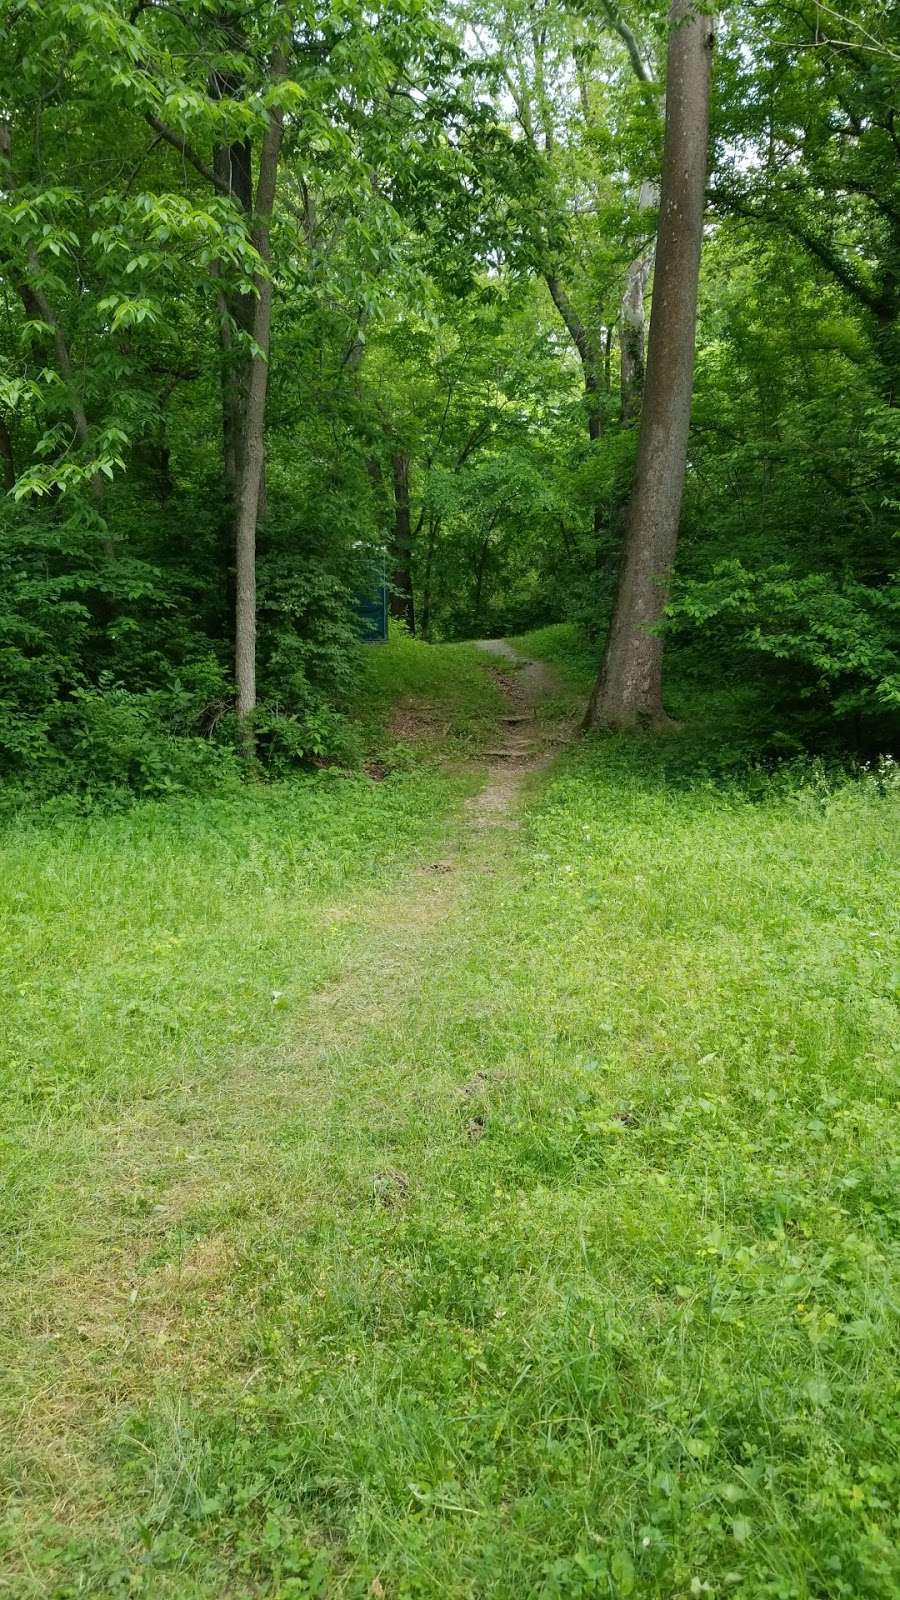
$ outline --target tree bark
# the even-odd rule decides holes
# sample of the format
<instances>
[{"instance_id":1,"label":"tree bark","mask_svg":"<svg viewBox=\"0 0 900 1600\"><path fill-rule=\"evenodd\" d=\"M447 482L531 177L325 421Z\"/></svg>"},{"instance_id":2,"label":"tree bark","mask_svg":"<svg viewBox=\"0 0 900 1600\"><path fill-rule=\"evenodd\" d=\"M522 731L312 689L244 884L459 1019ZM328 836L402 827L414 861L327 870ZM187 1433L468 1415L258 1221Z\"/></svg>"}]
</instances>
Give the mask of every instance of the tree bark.
<instances>
[{"instance_id":1,"label":"tree bark","mask_svg":"<svg viewBox=\"0 0 900 1600\"><path fill-rule=\"evenodd\" d=\"M620 413L623 424L632 421L640 414L642 400L645 364L645 328L644 301L650 266L648 257L637 257L629 266L620 311Z\"/></svg>"},{"instance_id":2,"label":"tree bark","mask_svg":"<svg viewBox=\"0 0 900 1600\"><path fill-rule=\"evenodd\" d=\"M645 294L654 256L654 248L652 243L629 264L620 310L620 415L623 423L631 422L640 415L645 374ZM654 186L645 181L641 186L637 205L641 211L649 210L655 203Z\"/></svg>"},{"instance_id":3,"label":"tree bark","mask_svg":"<svg viewBox=\"0 0 900 1600\"><path fill-rule=\"evenodd\" d=\"M429 515L422 592L421 625L421 636L426 640L430 640L431 630L432 600L434 560L441 521L440 516L433 512Z\"/></svg>"},{"instance_id":4,"label":"tree bark","mask_svg":"<svg viewBox=\"0 0 900 1600\"><path fill-rule=\"evenodd\" d=\"M0 461L2 461L2 479L4 491L8 493L14 488L16 480L15 458L12 437L8 426L4 418L0 417Z\"/></svg>"},{"instance_id":5,"label":"tree bark","mask_svg":"<svg viewBox=\"0 0 900 1600\"><path fill-rule=\"evenodd\" d=\"M585 717L585 727L633 728L637 725L661 725L666 721L662 697L662 641L657 630L664 613L676 547L686 466L693 374L697 297L702 240L713 32L712 18L691 12L691 0L673 0L667 64L665 140L657 253L645 389L640 425L634 489L629 509L622 568L605 655Z\"/></svg>"},{"instance_id":6,"label":"tree bark","mask_svg":"<svg viewBox=\"0 0 900 1600\"><path fill-rule=\"evenodd\" d=\"M413 589L410 567L412 539L409 494L409 454L405 451L394 452L391 458L391 467L394 497L393 573L390 600L390 612L393 617L404 622L412 634L416 631Z\"/></svg>"},{"instance_id":7,"label":"tree bark","mask_svg":"<svg viewBox=\"0 0 900 1600\"><path fill-rule=\"evenodd\" d=\"M576 347L582 366L587 414L589 439L594 442L602 436L602 413L600 407L600 397L602 386L603 354L601 342L593 337L578 315L561 283L555 273L547 272L544 277L550 294Z\"/></svg>"},{"instance_id":8,"label":"tree bark","mask_svg":"<svg viewBox=\"0 0 900 1600\"><path fill-rule=\"evenodd\" d=\"M250 358L245 409L243 448L238 452L235 512L235 650L236 710L245 730L245 746L252 753L253 737L249 719L256 705L256 535L264 456L264 431L273 294L270 233L283 131L283 112L273 108L261 145L253 233L253 241L264 266L255 279L256 296L251 331L256 350ZM285 75L285 59L282 50L273 51L272 76L276 82Z\"/></svg>"}]
</instances>

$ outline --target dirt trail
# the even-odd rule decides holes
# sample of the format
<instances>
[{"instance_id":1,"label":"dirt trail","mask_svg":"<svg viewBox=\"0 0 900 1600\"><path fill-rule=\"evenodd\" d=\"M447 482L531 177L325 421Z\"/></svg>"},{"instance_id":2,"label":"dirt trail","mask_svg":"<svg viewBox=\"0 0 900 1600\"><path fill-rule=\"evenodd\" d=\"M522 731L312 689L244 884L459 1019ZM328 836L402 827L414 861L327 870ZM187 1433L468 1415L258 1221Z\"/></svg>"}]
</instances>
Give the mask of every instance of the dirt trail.
<instances>
[{"instance_id":1,"label":"dirt trail","mask_svg":"<svg viewBox=\"0 0 900 1600\"><path fill-rule=\"evenodd\" d=\"M517 827L518 823L510 814L526 778L549 763L554 748L569 731L565 724L538 717L542 707L559 691L560 685L554 671L544 663L524 657L504 639L477 640L478 647L517 670L496 672L497 681L510 710L501 718L501 732L496 746L487 752L488 764L485 787L466 803L467 816L474 827Z\"/></svg>"}]
</instances>

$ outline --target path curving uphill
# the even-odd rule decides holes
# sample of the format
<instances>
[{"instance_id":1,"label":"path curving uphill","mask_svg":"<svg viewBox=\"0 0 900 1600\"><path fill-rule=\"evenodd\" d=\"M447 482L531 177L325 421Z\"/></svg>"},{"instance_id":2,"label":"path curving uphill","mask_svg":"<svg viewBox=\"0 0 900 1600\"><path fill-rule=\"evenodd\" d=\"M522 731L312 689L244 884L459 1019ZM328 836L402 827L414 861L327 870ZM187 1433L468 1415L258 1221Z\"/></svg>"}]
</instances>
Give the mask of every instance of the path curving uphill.
<instances>
[{"instance_id":1,"label":"path curving uphill","mask_svg":"<svg viewBox=\"0 0 900 1600\"><path fill-rule=\"evenodd\" d=\"M548 714L550 704L561 689L557 675L543 662L524 656L504 639L476 640L477 646L505 665L495 674L509 711L502 717L498 743L486 753L488 763L485 786L468 801L466 809L470 822L477 828L519 826L510 813L527 777L542 769L552 758L554 750L572 731L567 723Z\"/></svg>"}]
</instances>

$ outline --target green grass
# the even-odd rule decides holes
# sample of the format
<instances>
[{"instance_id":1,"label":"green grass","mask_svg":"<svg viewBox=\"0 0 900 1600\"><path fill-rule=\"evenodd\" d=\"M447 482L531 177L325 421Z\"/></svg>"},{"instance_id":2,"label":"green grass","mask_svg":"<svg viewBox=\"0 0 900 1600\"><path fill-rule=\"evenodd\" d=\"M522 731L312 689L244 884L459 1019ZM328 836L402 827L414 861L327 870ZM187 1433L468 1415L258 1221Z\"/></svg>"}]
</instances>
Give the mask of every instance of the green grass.
<instances>
[{"instance_id":1,"label":"green grass","mask_svg":"<svg viewBox=\"0 0 900 1600\"><path fill-rule=\"evenodd\" d=\"M890 769L858 780L722 780L709 762L710 731L581 744L532 789L525 828L472 833L452 810L467 784L426 765L378 784L330 776L237 801L138 807L124 817L11 832L4 841L14 1056L6 1091L18 1162L7 1163L10 1245L3 1288L8 1442L0 1457L8 1505L0 1593L26 1597L438 1597L442 1600L737 1596L744 1600L892 1600L898 1591L897 1177L898 782ZM483 663L466 652L400 667L378 689L478 712ZM574 691L580 668L557 638L560 673Z\"/></svg>"},{"instance_id":2,"label":"green grass","mask_svg":"<svg viewBox=\"0 0 900 1600\"><path fill-rule=\"evenodd\" d=\"M249 1034L266 1046L280 1030L272 993L287 1005L324 980L330 965L327 946L310 937L319 907L358 879L382 880L395 869L396 856L427 837L462 784L426 768L376 786L363 777L325 773L299 783L243 792L237 798L146 803L124 813L10 831L4 838L0 912L7 935L1 968L9 1069L3 1086L15 1107L28 1107L36 1114L157 1089L160 1066L179 1074L202 1063L211 1044L218 1058L223 1046L241 1048Z\"/></svg>"},{"instance_id":3,"label":"green grass","mask_svg":"<svg viewBox=\"0 0 900 1600\"><path fill-rule=\"evenodd\" d=\"M555 624L530 631L514 637L509 642L526 656L535 657L547 662L555 668L564 684L576 694L587 697L596 675L599 659L599 647L590 643L582 630L576 624Z\"/></svg>"},{"instance_id":4,"label":"green grass","mask_svg":"<svg viewBox=\"0 0 900 1600\"><path fill-rule=\"evenodd\" d=\"M492 674L499 664L471 643L425 645L392 624L389 644L368 647L364 654L362 723L377 746L382 745L393 714L412 709L419 725L414 731L433 755L435 746L476 746L485 733L485 726L502 708L502 700Z\"/></svg>"}]
</instances>

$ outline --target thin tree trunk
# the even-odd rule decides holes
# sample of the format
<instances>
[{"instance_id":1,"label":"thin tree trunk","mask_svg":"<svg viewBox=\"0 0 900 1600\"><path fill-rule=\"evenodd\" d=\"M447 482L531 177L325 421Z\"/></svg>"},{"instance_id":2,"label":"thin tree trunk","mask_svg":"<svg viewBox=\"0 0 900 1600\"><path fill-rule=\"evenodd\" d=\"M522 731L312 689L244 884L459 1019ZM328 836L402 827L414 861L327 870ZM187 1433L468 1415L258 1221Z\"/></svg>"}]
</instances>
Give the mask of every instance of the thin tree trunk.
<instances>
[{"instance_id":1,"label":"thin tree trunk","mask_svg":"<svg viewBox=\"0 0 900 1600\"><path fill-rule=\"evenodd\" d=\"M231 501L231 517L233 521L249 381L250 359L243 343L234 337L234 329L246 334L252 333L256 302L253 295L230 293L223 289L218 293L218 313L221 360L224 471L226 491ZM214 171L223 191L228 193L248 223L253 211L251 148L249 140L215 148L213 162ZM233 93L233 85L224 85L216 78L215 89L220 96L228 90Z\"/></svg>"},{"instance_id":2,"label":"thin tree trunk","mask_svg":"<svg viewBox=\"0 0 900 1600\"><path fill-rule=\"evenodd\" d=\"M244 725L246 748L252 752L253 740L249 719L256 705L256 534L264 455L264 431L273 294L270 233L283 131L283 113L277 108L272 111L261 145L253 234L253 241L264 265L254 281L257 293L251 332L257 351L250 357L244 425L243 448L239 451L235 522L235 664L237 713ZM284 77L285 61L283 50L273 51L272 74L274 81Z\"/></svg>"},{"instance_id":3,"label":"thin tree trunk","mask_svg":"<svg viewBox=\"0 0 900 1600\"><path fill-rule=\"evenodd\" d=\"M545 280L551 296L576 347L582 366L587 414L588 431L590 440L595 443L602 435L602 414L600 403L603 356L602 348L579 317L559 279L554 273L545 273Z\"/></svg>"},{"instance_id":4,"label":"thin tree trunk","mask_svg":"<svg viewBox=\"0 0 900 1600\"><path fill-rule=\"evenodd\" d=\"M221 552L224 612L233 621L236 614L235 534L242 453L244 447L252 356L242 335L252 336L256 304L255 295L221 288L217 292L222 418L223 470L225 497ZM250 138L244 138L214 147L211 177L218 191L228 196L251 229L253 212L253 150ZM242 83L234 74L212 71L208 89L215 100L240 98ZM214 21L236 53L246 48L246 39L240 24L229 17L227 12L219 12ZM257 522L266 515L265 453L263 449L257 510Z\"/></svg>"},{"instance_id":5,"label":"thin tree trunk","mask_svg":"<svg viewBox=\"0 0 900 1600\"><path fill-rule=\"evenodd\" d=\"M431 629L432 599L434 559L441 517L432 512L429 517L422 590L421 635L426 640L430 639Z\"/></svg>"},{"instance_id":6,"label":"thin tree trunk","mask_svg":"<svg viewBox=\"0 0 900 1600\"><path fill-rule=\"evenodd\" d=\"M473 599L473 611L476 628L480 628L483 598L483 587L486 570L490 535L490 527L480 547L476 563L475 574L475 585Z\"/></svg>"},{"instance_id":7,"label":"thin tree trunk","mask_svg":"<svg viewBox=\"0 0 900 1600\"><path fill-rule=\"evenodd\" d=\"M620 308L620 413L622 422L627 423L638 417L641 409L645 370L645 296L652 258L649 252L634 259L629 265L624 292Z\"/></svg>"},{"instance_id":8,"label":"thin tree trunk","mask_svg":"<svg viewBox=\"0 0 900 1600\"><path fill-rule=\"evenodd\" d=\"M692 13L690 0L673 0L667 67L665 142L656 268L644 399L641 417L635 479L626 532L624 557L606 652L586 714L585 726L631 727L665 722L662 698L662 641L657 630L664 613L677 540L688 445L707 152L713 23L709 16Z\"/></svg>"},{"instance_id":9,"label":"thin tree trunk","mask_svg":"<svg viewBox=\"0 0 900 1600\"><path fill-rule=\"evenodd\" d=\"M16 480L15 458L11 434L5 419L0 418L0 460L2 460L2 477L4 491L8 493L14 488Z\"/></svg>"},{"instance_id":10,"label":"thin tree trunk","mask_svg":"<svg viewBox=\"0 0 900 1600\"><path fill-rule=\"evenodd\" d=\"M576 312L557 277L551 273L544 276L552 298L578 351L583 373L588 435L591 444L597 443L603 435L603 420L601 400L606 372L604 347L602 342L591 334ZM601 541L604 516L602 505L595 500L592 513L592 521L596 559L600 561Z\"/></svg>"},{"instance_id":11,"label":"thin tree trunk","mask_svg":"<svg viewBox=\"0 0 900 1600\"><path fill-rule=\"evenodd\" d=\"M391 467L394 497L393 575L390 602L390 615L406 624L411 633L415 633L415 614L411 570L411 554L412 538L409 495L409 453L404 451L394 452L391 458Z\"/></svg>"},{"instance_id":12,"label":"thin tree trunk","mask_svg":"<svg viewBox=\"0 0 900 1600\"><path fill-rule=\"evenodd\" d=\"M644 299L653 257L652 245L629 264L620 310L620 413L622 422L628 422L640 415L645 367L645 330ZM654 76L635 35L621 16L613 0L602 0L602 6L611 27L619 36L625 46L632 69L638 81L652 89L655 84ZM653 185L645 181L641 184L638 199L638 208L643 211L654 205L656 197Z\"/></svg>"}]
</instances>

